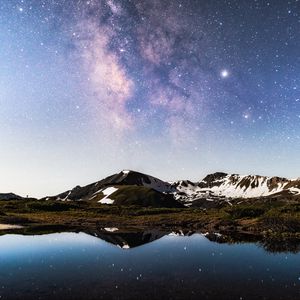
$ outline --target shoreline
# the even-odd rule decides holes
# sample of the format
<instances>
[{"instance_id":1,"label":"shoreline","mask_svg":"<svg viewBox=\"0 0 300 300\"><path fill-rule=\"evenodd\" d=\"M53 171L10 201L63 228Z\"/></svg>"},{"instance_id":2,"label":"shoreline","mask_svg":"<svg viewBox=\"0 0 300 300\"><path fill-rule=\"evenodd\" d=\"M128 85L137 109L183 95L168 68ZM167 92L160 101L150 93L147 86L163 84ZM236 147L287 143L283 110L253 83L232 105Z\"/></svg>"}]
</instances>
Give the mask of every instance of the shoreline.
<instances>
[{"instance_id":1,"label":"shoreline","mask_svg":"<svg viewBox=\"0 0 300 300\"><path fill-rule=\"evenodd\" d=\"M96 232L103 228L131 228L135 231L149 229L156 229L166 231L172 231L181 230L205 233L218 233L226 236L228 240L248 240L252 241L271 240L285 241L287 240L300 241L300 204L296 203L275 202L269 203L252 203L230 207L226 206L216 209L186 208L174 208L102 205L92 202L80 202L36 201L13 200L9 201L0 201L0 225L7 225L0 231L0 235L7 233L16 233L31 234L55 231L73 231ZM24 226L21 229L15 226Z\"/></svg>"}]
</instances>

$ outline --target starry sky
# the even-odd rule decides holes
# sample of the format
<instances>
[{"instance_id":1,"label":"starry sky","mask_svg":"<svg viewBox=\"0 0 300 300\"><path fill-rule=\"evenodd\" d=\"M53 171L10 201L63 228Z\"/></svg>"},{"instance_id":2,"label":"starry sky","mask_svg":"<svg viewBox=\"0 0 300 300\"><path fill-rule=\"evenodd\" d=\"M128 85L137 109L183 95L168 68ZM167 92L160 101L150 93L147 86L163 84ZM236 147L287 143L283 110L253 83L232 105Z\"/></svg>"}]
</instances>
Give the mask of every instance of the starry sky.
<instances>
[{"instance_id":1,"label":"starry sky","mask_svg":"<svg viewBox=\"0 0 300 300\"><path fill-rule=\"evenodd\" d=\"M84 185L124 169L132 169L151 174L165 180L185 179L200 180L208 173L218 171L247 174L276 175L292 178L300 176L300 1L226 0L215 1L199 0L67 0L0 0L0 190L38 197L58 193L77 185Z\"/></svg>"}]
</instances>

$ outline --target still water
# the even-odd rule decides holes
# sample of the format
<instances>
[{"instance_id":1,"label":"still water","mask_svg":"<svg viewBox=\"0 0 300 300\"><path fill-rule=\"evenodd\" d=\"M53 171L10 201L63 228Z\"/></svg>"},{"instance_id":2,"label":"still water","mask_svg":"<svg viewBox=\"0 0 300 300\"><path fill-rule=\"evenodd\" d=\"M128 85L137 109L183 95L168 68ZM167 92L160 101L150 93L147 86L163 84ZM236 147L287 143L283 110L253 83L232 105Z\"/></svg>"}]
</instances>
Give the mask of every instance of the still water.
<instances>
[{"instance_id":1,"label":"still water","mask_svg":"<svg viewBox=\"0 0 300 300\"><path fill-rule=\"evenodd\" d=\"M11 234L0 236L0 299L146 299L292 299L300 299L300 253L269 253L257 244L246 243L240 244L222 244L211 241L201 234L194 234L190 236L167 235L155 237L130 249L130 241L135 240L129 234L126 239L115 236L104 239L83 233L55 233L45 235L27 236Z\"/></svg>"}]
</instances>

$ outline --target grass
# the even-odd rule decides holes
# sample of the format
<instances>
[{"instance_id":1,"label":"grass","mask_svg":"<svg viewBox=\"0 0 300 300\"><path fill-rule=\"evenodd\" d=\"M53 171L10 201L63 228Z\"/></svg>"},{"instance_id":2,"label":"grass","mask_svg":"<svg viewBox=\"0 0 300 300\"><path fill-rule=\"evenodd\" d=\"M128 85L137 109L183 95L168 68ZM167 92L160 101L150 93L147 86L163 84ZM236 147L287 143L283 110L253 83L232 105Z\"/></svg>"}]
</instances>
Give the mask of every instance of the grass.
<instances>
[{"instance_id":1,"label":"grass","mask_svg":"<svg viewBox=\"0 0 300 300\"><path fill-rule=\"evenodd\" d=\"M263 215L266 211L266 208L264 207L257 207L250 205L252 206L246 206L242 205L244 206L238 206L234 207L229 210L226 211L232 219L237 219L250 218L250 219L259 217Z\"/></svg>"},{"instance_id":2,"label":"grass","mask_svg":"<svg viewBox=\"0 0 300 300\"><path fill-rule=\"evenodd\" d=\"M257 235L289 237L300 238L300 203L288 203L284 201L277 201L265 203L257 202L236 205L231 207L227 206L219 209L181 208L151 207L144 207L133 205L135 201L130 202L127 206L127 201L123 198L121 190L116 196L120 205L101 205L94 201L87 202L83 201L62 202L60 201L42 201L22 200L0 201L0 223L21 224L30 225L29 227L38 227L45 226L46 230L50 226L55 226L65 228L92 228L101 226L114 227L130 226L149 227L191 228L206 231L231 232L246 232ZM146 204L151 205L151 196ZM140 199L138 195L136 199Z\"/></svg>"}]
</instances>

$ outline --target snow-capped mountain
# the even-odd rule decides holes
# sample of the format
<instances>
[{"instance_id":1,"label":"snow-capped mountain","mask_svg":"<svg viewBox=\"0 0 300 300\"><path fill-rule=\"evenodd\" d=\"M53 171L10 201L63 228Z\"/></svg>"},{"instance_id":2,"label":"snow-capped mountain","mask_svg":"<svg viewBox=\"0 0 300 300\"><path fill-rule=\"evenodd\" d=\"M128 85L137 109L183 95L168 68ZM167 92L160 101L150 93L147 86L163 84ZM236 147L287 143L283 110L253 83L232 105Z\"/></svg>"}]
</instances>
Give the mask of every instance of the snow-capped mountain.
<instances>
[{"instance_id":1,"label":"snow-capped mountain","mask_svg":"<svg viewBox=\"0 0 300 300\"><path fill-rule=\"evenodd\" d=\"M160 206L165 202L169 207L173 205L177 206L179 201L187 206L196 205L205 206L209 203L227 203L231 206L234 199L238 199L242 201L246 199L268 197L291 197L300 195L300 179L293 180L277 177L270 177L254 175L248 175L228 174L219 172L208 175L202 180L198 182L192 182L187 180L183 180L175 182L167 182L149 175L129 170L124 170L119 173L115 174L104 179L84 187L77 186L73 189L53 197L47 197L46 200L91 200L99 202L101 204L114 204L123 205L123 203L135 205L141 201L146 205L153 203L154 199L160 199L154 204ZM171 202L173 198L176 202ZM131 203L129 199L133 199ZM150 200L145 202L146 199Z\"/></svg>"},{"instance_id":2,"label":"snow-capped mountain","mask_svg":"<svg viewBox=\"0 0 300 300\"><path fill-rule=\"evenodd\" d=\"M161 180L152 176L137 172L129 170L124 170L119 173L110 176L104 179L83 187L77 186L71 190L65 192L53 197L47 197L44 199L61 200L89 200L95 198L94 196L100 193L107 197L118 190L117 186L141 186L152 189L158 192L163 193L171 193L176 192L176 188L170 183Z\"/></svg>"},{"instance_id":3,"label":"snow-capped mountain","mask_svg":"<svg viewBox=\"0 0 300 300\"><path fill-rule=\"evenodd\" d=\"M176 188L170 183L161 180L152 176L137 172L128 170L124 170L119 173L113 175L92 184L82 187L78 186L70 190L55 196L43 198L45 200L61 200L65 201L72 200L89 200L96 201L102 204L135 205L141 204L142 205L163 207L161 206L172 207L179 207L183 206L172 196L176 192Z\"/></svg>"},{"instance_id":4,"label":"snow-capped mountain","mask_svg":"<svg viewBox=\"0 0 300 300\"><path fill-rule=\"evenodd\" d=\"M300 195L300 179L293 180L289 180L285 178L254 175L247 175L229 174L218 172L206 176L202 181L194 183L189 181L181 181L174 183L178 192L174 195L176 199L190 204L196 200L205 199L209 201L223 200L229 203L230 199L238 199L267 197Z\"/></svg>"}]
</instances>

